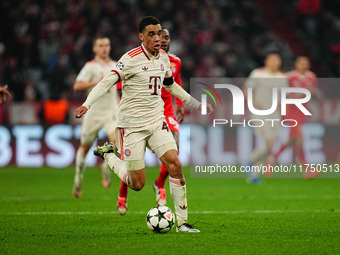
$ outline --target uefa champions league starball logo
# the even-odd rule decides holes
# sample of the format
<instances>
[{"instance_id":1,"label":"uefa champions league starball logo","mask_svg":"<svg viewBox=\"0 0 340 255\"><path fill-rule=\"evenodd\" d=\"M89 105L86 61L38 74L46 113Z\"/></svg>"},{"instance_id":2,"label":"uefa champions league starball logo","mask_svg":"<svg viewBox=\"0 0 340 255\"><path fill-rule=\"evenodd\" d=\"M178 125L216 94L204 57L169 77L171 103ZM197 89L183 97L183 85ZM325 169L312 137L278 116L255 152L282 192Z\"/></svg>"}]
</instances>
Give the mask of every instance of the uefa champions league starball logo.
<instances>
[{"instance_id":1,"label":"uefa champions league starball logo","mask_svg":"<svg viewBox=\"0 0 340 255\"><path fill-rule=\"evenodd\" d=\"M116 65L117 68L121 70L123 70L124 66L125 65L121 62L118 62Z\"/></svg>"}]
</instances>

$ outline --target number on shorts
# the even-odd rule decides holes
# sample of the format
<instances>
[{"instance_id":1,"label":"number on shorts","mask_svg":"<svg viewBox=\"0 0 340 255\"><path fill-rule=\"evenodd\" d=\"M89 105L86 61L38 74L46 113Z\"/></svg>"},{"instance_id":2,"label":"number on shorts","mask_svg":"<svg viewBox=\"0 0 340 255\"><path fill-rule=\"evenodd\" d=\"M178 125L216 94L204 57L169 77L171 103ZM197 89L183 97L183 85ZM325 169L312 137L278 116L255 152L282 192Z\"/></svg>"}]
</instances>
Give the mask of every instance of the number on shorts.
<instances>
[{"instance_id":1,"label":"number on shorts","mask_svg":"<svg viewBox=\"0 0 340 255\"><path fill-rule=\"evenodd\" d=\"M172 117L169 117L168 119L170 123L170 124L175 125L177 125L178 124L176 120Z\"/></svg>"},{"instance_id":2,"label":"number on shorts","mask_svg":"<svg viewBox=\"0 0 340 255\"><path fill-rule=\"evenodd\" d=\"M162 127L162 130L167 130L168 133L169 131L169 129L167 124L164 120Z\"/></svg>"}]
</instances>

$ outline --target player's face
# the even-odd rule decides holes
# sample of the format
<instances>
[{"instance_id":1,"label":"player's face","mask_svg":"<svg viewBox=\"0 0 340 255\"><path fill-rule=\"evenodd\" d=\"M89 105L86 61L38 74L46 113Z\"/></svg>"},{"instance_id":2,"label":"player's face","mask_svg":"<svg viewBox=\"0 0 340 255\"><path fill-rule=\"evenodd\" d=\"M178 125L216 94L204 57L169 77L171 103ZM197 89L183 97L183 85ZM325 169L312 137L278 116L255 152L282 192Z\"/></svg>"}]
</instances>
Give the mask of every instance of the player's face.
<instances>
[{"instance_id":1,"label":"player's face","mask_svg":"<svg viewBox=\"0 0 340 255\"><path fill-rule=\"evenodd\" d=\"M310 63L308 59L306 58L301 58L297 60L295 64L296 70L303 73L304 72L305 72L310 69Z\"/></svg>"},{"instance_id":2,"label":"player's face","mask_svg":"<svg viewBox=\"0 0 340 255\"><path fill-rule=\"evenodd\" d=\"M272 72L276 72L280 70L281 66L281 60L280 56L276 54L271 54L273 55L269 55L266 60L265 64L267 68L269 68Z\"/></svg>"},{"instance_id":3,"label":"player's face","mask_svg":"<svg viewBox=\"0 0 340 255\"><path fill-rule=\"evenodd\" d=\"M105 58L109 57L110 51L111 49L110 44L110 40L106 38L101 38L97 39L93 47L93 51L97 57L98 56L100 58Z\"/></svg>"},{"instance_id":4,"label":"player's face","mask_svg":"<svg viewBox=\"0 0 340 255\"><path fill-rule=\"evenodd\" d=\"M163 29L162 32L161 47L165 52L168 52L170 44L170 35L168 30L167 29Z\"/></svg>"},{"instance_id":5,"label":"player's face","mask_svg":"<svg viewBox=\"0 0 340 255\"><path fill-rule=\"evenodd\" d=\"M142 41L144 46L148 51L150 53L153 55L157 55L159 53L162 35L162 29L160 24L156 24L158 25L150 25L146 26L144 32L139 34L140 41L141 39Z\"/></svg>"}]
</instances>

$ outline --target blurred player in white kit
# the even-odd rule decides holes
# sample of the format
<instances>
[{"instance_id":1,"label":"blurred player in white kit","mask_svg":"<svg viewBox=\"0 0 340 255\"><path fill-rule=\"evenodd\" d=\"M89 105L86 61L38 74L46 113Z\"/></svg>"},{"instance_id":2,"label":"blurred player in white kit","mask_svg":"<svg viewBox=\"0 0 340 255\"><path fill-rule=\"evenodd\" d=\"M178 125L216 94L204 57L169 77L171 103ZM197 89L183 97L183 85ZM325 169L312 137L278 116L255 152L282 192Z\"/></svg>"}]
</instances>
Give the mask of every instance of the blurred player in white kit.
<instances>
[{"instance_id":1,"label":"blurred player in white kit","mask_svg":"<svg viewBox=\"0 0 340 255\"><path fill-rule=\"evenodd\" d=\"M244 89L244 94L247 95L248 88L253 88L253 105L256 110L266 110L272 107L272 89L277 88L279 92L282 87L288 87L288 82L285 74L280 71L281 65L282 63L280 55L275 53L270 53L265 60L265 67L254 69L247 80ZM265 124L261 127L255 127L255 136L262 138L265 142L265 147L261 148L255 148L252 153L248 167L264 165L267 157L271 153L273 146L279 135L280 127L280 122L282 118L280 112L280 107L277 107L273 114L261 116L252 114L252 119L261 119ZM248 181L251 183L256 184L260 182L259 176L260 172L251 171L247 173ZM267 121L267 119L274 119L280 121Z\"/></svg>"},{"instance_id":2,"label":"blurred player in white kit","mask_svg":"<svg viewBox=\"0 0 340 255\"><path fill-rule=\"evenodd\" d=\"M82 195L82 184L86 163L86 155L97 137L99 130L103 127L108 137L109 141L114 142L115 138L114 131L116 127L116 119L115 115L117 110L119 99L116 87L111 87L99 101L93 104L91 108L83 119L80 140L80 145L76 154L76 167L73 190L73 196L79 199ZM97 37L93 43L93 51L95 55L94 59L86 63L77 77L74 86L74 90L78 91L85 90L89 93L103 78L107 74L115 67L116 63L110 57L110 49L111 51L110 40L106 37ZM108 188L110 185L110 169L105 160L100 166L100 170L102 177L102 184L104 188Z\"/></svg>"}]
</instances>

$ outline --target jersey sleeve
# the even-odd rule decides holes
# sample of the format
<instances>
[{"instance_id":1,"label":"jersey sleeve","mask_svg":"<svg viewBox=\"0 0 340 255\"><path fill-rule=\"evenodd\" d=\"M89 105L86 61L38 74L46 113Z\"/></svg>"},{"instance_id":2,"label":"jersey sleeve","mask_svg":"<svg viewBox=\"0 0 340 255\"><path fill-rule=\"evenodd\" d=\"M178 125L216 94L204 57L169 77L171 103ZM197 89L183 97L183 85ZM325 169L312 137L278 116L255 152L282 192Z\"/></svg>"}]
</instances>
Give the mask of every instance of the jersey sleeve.
<instances>
[{"instance_id":1,"label":"jersey sleeve","mask_svg":"<svg viewBox=\"0 0 340 255\"><path fill-rule=\"evenodd\" d=\"M128 71L129 58L126 53L125 55L123 55L117 63L116 66L110 71L117 73L119 77L120 81L124 80L126 75Z\"/></svg>"},{"instance_id":2,"label":"jersey sleeve","mask_svg":"<svg viewBox=\"0 0 340 255\"><path fill-rule=\"evenodd\" d=\"M255 87L256 83L256 79L255 78L257 74L257 70L256 69L252 71L249 76L245 83L246 86L251 88Z\"/></svg>"},{"instance_id":3,"label":"jersey sleeve","mask_svg":"<svg viewBox=\"0 0 340 255\"><path fill-rule=\"evenodd\" d=\"M88 109L92 106L94 102L107 93L108 90L113 86L119 82L119 77L118 73L112 72L111 72L105 76L92 90L89 94L86 100L83 105L84 106Z\"/></svg>"},{"instance_id":4,"label":"jersey sleeve","mask_svg":"<svg viewBox=\"0 0 340 255\"><path fill-rule=\"evenodd\" d=\"M178 71L176 77L174 78L176 83L182 87L182 82L180 73L181 67L182 66L181 61L178 61L177 63L177 67L176 67ZM175 96L176 105L179 106L184 106L184 104L182 100L181 100L176 97Z\"/></svg>"},{"instance_id":5,"label":"jersey sleeve","mask_svg":"<svg viewBox=\"0 0 340 255\"><path fill-rule=\"evenodd\" d=\"M169 56L166 54L165 53L166 57L166 65L165 69L166 68L165 70L166 72L164 77L166 78L170 78L172 77L172 73L170 61Z\"/></svg>"},{"instance_id":6,"label":"jersey sleeve","mask_svg":"<svg viewBox=\"0 0 340 255\"><path fill-rule=\"evenodd\" d=\"M92 78L92 74L90 65L87 63L86 63L76 78L76 81L90 82Z\"/></svg>"}]
</instances>

